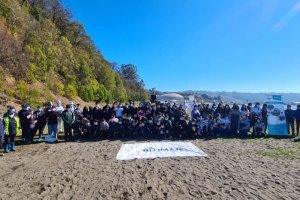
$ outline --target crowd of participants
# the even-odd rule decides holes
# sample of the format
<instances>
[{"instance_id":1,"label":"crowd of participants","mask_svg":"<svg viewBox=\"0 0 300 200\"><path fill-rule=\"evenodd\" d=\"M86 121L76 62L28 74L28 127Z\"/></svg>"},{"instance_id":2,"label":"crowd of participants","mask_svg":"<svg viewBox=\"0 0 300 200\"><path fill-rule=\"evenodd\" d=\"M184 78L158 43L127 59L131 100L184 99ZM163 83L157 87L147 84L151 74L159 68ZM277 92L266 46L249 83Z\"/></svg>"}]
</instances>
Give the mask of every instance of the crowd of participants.
<instances>
[{"instance_id":1,"label":"crowd of participants","mask_svg":"<svg viewBox=\"0 0 300 200\"><path fill-rule=\"evenodd\" d=\"M15 135L22 134L23 143L29 144L34 142L34 137L38 135L37 143L43 141L43 135L47 126L47 134L56 140L59 132L64 132L64 138L65 142L83 139L91 139L95 138L104 139L131 138L158 139L191 139L201 137L224 137L231 136L242 137L251 135L254 137L265 137L268 123L268 113L266 103L262 106L258 103L239 106L236 104L231 105L222 103L202 104L193 103L189 104L185 103L179 104L169 102L141 103L137 105L133 102L124 104L116 102L111 105L107 103L102 108L98 102L93 106L81 108L80 104L76 105L72 102L64 108L59 100L54 105L50 102L43 107L38 106L35 110L28 105L22 105L22 109L18 112L11 106L7 106L7 112L3 114L3 120L0 120L0 148L4 144L4 152L15 151ZM292 131L291 135L295 135L295 120L297 133L299 135L300 116L300 105L293 111L289 105L285 112L288 129Z\"/></svg>"}]
</instances>

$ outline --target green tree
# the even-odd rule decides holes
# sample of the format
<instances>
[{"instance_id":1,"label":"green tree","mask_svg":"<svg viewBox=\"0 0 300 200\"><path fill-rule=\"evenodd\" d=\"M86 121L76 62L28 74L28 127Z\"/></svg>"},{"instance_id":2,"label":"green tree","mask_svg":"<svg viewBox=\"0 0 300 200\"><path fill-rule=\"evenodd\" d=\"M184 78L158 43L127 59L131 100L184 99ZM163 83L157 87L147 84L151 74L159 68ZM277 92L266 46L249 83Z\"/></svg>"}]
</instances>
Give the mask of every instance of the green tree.
<instances>
[{"instance_id":1,"label":"green tree","mask_svg":"<svg viewBox=\"0 0 300 200\"><path fill-rule=\"evenodd\" d=\"M67 84L65 87L64 92L65 92L65 96L69 98L73 98L77 96L77 94L78 96L77 91L74 85L71 84Z\"/></svg>"}]
</instances>

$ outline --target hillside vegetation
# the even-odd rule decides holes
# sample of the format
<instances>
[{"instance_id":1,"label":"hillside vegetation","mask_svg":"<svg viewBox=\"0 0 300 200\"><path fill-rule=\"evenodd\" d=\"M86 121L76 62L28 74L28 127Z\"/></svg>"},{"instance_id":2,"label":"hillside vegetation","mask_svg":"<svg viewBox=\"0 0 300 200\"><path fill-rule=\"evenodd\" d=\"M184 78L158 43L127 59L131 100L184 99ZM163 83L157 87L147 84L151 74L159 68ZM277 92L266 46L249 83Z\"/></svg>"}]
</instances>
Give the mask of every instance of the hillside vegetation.
<instances>
[{"instance_id":1,"label":"hillside vegetation","mask_svg":"<svg viewBox=\"0 0 300 200\"><path fill-rule=\"evenodd\" d=\"M96 47L93 41L86 32L83 26L80 22L72 20L70 12L63 7L62 3L58 0L0 0L0 92L9 98L13 98L23 102L37 104L43 101L50 100L58 96L74 99L78 96L85 101L140 100L147 98L147 93L144 89L143 81L138 76L136 67L130 64L122 65L112 64L108 62Z\"/></svg>"}]
</instances>

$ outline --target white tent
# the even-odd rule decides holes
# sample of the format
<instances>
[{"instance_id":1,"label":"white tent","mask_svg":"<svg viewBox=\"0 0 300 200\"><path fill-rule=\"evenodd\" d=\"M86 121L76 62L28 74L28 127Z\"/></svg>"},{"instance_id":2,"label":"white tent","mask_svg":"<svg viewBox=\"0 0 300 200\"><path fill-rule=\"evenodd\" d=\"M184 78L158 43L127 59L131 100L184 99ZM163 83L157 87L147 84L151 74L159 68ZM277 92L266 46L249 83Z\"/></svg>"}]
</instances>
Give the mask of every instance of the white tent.
<instances>
[{"instance_id":1,"label":"white tent","mask_svg":"<svg viewBox=\"0 0 300 200\"><path fill-rule=\"evenodd\" d=\"M184 101L184 97L181 95L175 93L171 93L169 94L165 94L158 96L157 100L161 102L164 101L174 102L183 103Z\"/></svg>"}]
</instances>

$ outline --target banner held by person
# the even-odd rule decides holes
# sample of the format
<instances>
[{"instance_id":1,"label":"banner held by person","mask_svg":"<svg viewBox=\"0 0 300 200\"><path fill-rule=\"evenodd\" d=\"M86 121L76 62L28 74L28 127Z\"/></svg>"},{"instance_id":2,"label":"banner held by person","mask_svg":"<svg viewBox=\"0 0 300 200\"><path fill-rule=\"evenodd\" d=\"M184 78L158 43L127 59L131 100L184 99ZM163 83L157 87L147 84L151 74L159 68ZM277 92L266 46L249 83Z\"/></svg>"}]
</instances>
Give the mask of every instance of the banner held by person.
<instances>
[{"instance_id":1,"label":"banner held by person","mask_svg":"<svg viewBox=\"0 0 300 200\"><path fill-rule=\"evenodd\" d=\"M205 157L208 155L190 142L154 142L152 143L145 143L125 144L123 145L117 155L116 159L119 160L145 159L150 158L176 157Z\"/></svg>"},{"instance_id":2,"label":"banner held by person","mask_svg":"<svg viewBox=\"0 0 300 200\"><path fill-rule=\"evenodd\" d=\"M268 101L266 103L268 107L268 127L269 135L273 136L280 135L288 135L288 133L286 121L284 106L284 104L282 100L282 96L278 95L274 95L270 97L268 97Z\"/></svg>"}]
</instances>

